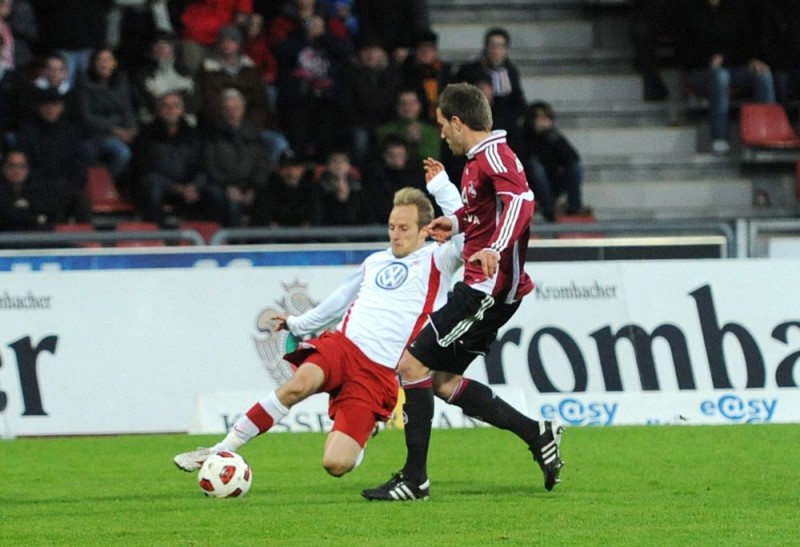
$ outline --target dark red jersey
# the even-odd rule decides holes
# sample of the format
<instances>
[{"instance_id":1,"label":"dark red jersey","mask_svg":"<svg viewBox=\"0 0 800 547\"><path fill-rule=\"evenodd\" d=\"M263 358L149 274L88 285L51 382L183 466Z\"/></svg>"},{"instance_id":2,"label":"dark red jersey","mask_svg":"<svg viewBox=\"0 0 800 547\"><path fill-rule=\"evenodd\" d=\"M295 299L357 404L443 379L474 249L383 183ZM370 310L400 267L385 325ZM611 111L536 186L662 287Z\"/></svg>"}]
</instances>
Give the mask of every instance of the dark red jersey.
<instances>
[{"instance_id":1,"label":"dark red jersey","mask_svg":"<svg viewBox=\"0 0 800 547\"><path fill-rule=\"evenodd\" d=\"M458 231L465 234L464 258L465 266L464 281L470 286L508 303L518 300L533 290L534 284L524 269L534 205L534 198L527 181L522 164L506 142L506 131L493 131L491 135L476 145L466 153L467 162L463 170L460 187L464 206L455 213ZM482 249L492 249L501 255L496 275L489 279L484 276L480 264L470 264L468 258Z\"/></svg>"}]
</instances>

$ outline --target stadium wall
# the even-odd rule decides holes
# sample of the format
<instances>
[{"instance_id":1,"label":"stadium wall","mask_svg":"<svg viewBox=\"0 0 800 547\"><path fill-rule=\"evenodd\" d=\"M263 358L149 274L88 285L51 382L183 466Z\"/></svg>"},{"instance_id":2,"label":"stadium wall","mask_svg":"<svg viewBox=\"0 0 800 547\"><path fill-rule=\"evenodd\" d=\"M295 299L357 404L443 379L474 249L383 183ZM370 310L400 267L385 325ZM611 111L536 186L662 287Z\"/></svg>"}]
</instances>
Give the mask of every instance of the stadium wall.
<instances>
[{"instance_id":1,"label":"stadium wall","mask_svg":"<svg viewBox=\"0 0 800 547\"><path fill-rule=\"evenodd\" d=\"M0 259L0 435L10 436L173 432L215 433L223 431L234 418L275 387L286 370L280 356L292 340L270 335L265 318L273 312L299 313L330 293L369 249L294 253L254 248L232 252L171 251L119 252L105 251L6 253ZM800 261L752 259L541 263L527 265L538 287L499 335L489 359L476 359L468 375L488 383L530 416L558 419L572 426L595 425L689 423L799 422L800 293L793 288ZM315 396L295 408L275 431L316 431L329 429L325 396ZM454 408L439 404L434 422L435 427L480 427Z\"/></svg>"}]
</instances>

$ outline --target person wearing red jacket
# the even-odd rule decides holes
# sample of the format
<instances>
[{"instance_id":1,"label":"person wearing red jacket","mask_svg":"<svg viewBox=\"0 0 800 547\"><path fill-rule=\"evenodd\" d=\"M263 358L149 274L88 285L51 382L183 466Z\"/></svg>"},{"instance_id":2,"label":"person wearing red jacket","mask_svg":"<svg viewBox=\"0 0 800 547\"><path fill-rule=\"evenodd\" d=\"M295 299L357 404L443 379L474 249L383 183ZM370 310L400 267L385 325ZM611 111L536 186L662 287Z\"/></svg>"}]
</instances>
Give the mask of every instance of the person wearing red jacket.
<instances>
[{"instance_id":1,"label":"person wearing red jacket","mask_svg":"<svg viewBox=\"0 0 800 547\"><path fill-rule=\"evenodd\" d=\"M244 26L249 15L253 13L253 0L201 0L188 3L181 14L182 34L181 57L184 64L192 74L196 73L203 59L213 51L219 31L228 25L233 24Z\"/></svg>"},{"instance_id":2,"label":"person wearing red jacket","mask_svg":"<svg viewBox=\"0 0 800 547\"><path fill-rule=\"evenodd\" d=\"M428 499L431 493L426 464L433 414L433 394L492 425L513 432L525 442L544 475L544 486L549 491L558 483L561 466L560 439L563 427L557 422L532 420L495 395L490 387L463 377L463 373L474 359L488 351L500 327L507 323L519 307L523 297L533 291L535 285L524 269L534 202L522 164L507 143L505 130L493 131L491 108L484 93L475 85L461 83L447 85L440 96L436 112L441 135L455 155L466 155L460 186L463 206L453 214L435 219L427 227L430 235L440 243L459 233L464 233L464 278L456 283L446 303L428 316L428 321L401 357L398 368L405 394L404 414L407 455L405 466L385 484L361 492L369 500L396 501ZM446 176L443 164L429 158L425 163L427 175Z\"/></svg>"}]
</instances>

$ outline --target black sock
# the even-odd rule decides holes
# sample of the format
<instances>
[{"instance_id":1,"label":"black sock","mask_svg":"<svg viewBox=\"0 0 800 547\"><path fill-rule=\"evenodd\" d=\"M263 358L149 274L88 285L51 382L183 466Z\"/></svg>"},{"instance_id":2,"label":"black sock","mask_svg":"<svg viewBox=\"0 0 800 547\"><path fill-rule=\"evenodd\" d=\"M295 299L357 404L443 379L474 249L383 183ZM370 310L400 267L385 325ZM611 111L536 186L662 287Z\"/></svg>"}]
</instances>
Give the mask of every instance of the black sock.
<instances>
[{"instance_id":1,"label":"black sock","mask_svg":"<svg viewBox=\"0 0 800 547\"><path fill-rule=\"evenodd\" d=\"M403 471L404 475L417 484L423 484L427 479L427 459L434 409L433 392L430 382L422 385L405 387L405 403L403 407L404 417L404 428L407 451L407 456Z\"/></svg>"},{"instance_id":2,"label":"black sock","mask_svg":"<svg viewBox=\"0 0 800 547\"><path fill-rule=\"evenodd\" d=\"M498 428L511 431L531 446L538 438L539 434L538 423L522 414L498 396L487 386L474 380L464 379L461 390L448 402L461 408L466 415L478 419Z\"/></svg>"}]
</instances>

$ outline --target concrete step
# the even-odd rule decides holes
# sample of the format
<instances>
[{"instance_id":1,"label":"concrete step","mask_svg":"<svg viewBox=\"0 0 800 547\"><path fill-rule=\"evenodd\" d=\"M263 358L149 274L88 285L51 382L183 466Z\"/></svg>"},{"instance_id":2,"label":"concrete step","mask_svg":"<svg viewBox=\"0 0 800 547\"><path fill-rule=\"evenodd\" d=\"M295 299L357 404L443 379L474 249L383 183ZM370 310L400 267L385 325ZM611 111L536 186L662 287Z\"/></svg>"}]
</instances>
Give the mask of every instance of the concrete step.
<instances>
[{"instance_id":1,"label":"concrete step","mask_svg":"<svg viewBox=\"0 0 800 547\"><path fill-rule=\"evenodd\" d=\"M572 48L554 49L518 48L514 47L510 54L510 58L523 76L590 75L610 75L631 74L635 72L633 64L633 52L624 48ZM462 49L452 48L441 52L441 58L457 67L464 63L474 61L480 57L481 46Z\"/></svg>"},{"instance_id":2,"label":"concrete step","mask_svg":"<svg viewBox=\"0 0 800 547\"><path fill-rule=\"evenodd\" d=\"M593 182L633 182L643 180L657 181L662 180L687 180L691 179L722 180L744 177L738 161L733 157L708 154L683 154L657 155L643 154L631 156L621 155L601 156L582 154L586 180Z\"/></svg>"},{"instance_id":3,"label":"concrete step","mask_svg":"<svg viewBox=\"0 0 800 547\"><path fill-rule=\"evenodd\" d=\"M637 74L609 75L605 74L597 75L580 75L568 74L566 75L538 76L526 76L522 78L522 85L527 99L581 103L617 101L641 101L641 79Z\"/></svg>"},{"instance_id":4,"label":"concrete step","mask_svg":"<svg viewBox=\"0 0 800 547\"><path fill-rule=\"evenodd\" d=\"M652 128L644 127L642 128L595 128L563 130L564 135L568 138L580 153L590 156L621 156L655 155L694 154L697 148L697 130L693 127L660 127Z\"/></svg>"},{"instance_id":5,"label":"concrete step","mask_svg":"<svg viewBox=\"0 0 800 547\"><path fill-rule=\"evenodd\" d=\"M588 182L584 184L584 202L592 207L597 218L625 218L648 217L656 218L671 217L678 214L682 216L705 215L713 211L737 209L738 210L751 209L753 197L752 184L749 179L737 178L725 180L663 180L659 181L641 180L635 182L627 181Z\"/></svg>"},{"instance_id":6,"label":"concrete step","mask_svg":"<svg viewBox=\"0 0 800 547\"><path fill-rule=\"evenodd\" d=\"M682 117L682 110L667 102L646 102L642 100L629 101L605 101L575 102L556 100L551 102L556 113L558 126L564 129L570 128L631 127L663 127L680 125L684 123Z\"/></svg>"},{"instance_id":7,"label":"concrete step","mask_svg":"<svg viewBox=\"0 0 800 547\"><path fill-rule=\"evenodd\" d=\"M795 216L797 204L794 195L794 184L791 177L754 177L740 176L711 179L692 178L669 180L653 180L647 179L616 181L587 181L584 185L584 203L592 207L598 219L697 218L773 217Z\"/></svg>"},{"instance_id":8,"label":"concrete step","mask_svg":"<svg viewBox=\"0 0 800 547\"><path fill-rule=\"evenodd\" d=\"M556 20L581 14L584 7L582 2L574 0L539 0L535 2L530 0L428 0L431 23L436 24L450 22L463 22L467 23L479 20L500 24L507 22L523 20Z\"/></svg>"},{"instance_id":9,"label":"concrete step","mask_svg":"<svg viewBox=\"0 0 800 547\"><path fill-rule=\"evenodd\" d=\"M511 52L516 57L523 57L518 53L527 50L561 49L565 48L590 49L593 44L593 24L589 21L572 20L541 22L521 21L517 18L516 22L510 22L502 25L509 33L511 40ZM434 25L434 29L439 35L439 49L443 57L451 53L472 52L473 57L482 50L485 31L492 25L484 22L476 23L451 23Z\"/></svg>"}]
</instances>

